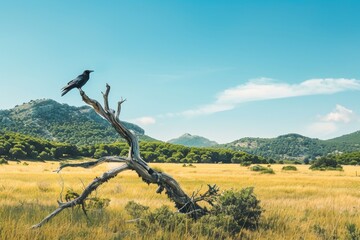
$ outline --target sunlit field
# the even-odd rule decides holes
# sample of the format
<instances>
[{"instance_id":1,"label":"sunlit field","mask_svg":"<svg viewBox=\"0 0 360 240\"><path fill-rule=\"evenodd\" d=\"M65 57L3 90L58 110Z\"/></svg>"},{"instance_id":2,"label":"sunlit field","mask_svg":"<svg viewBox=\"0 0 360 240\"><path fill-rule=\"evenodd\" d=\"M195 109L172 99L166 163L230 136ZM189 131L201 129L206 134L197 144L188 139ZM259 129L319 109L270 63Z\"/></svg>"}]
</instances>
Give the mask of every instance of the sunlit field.
<instances>
[{"instance_id":1,"label":"sunlit field","mask_svg":"<svg viewBox=\"0 0 360 240\"><path fill-rule=\"evenodd\" d=\"M351 239L351 234L360 236L360 166L344 166L344 171L309 171L309 166L297 165L298 171L281 171L283 165L271 165L276 174L259 174L237 164L196 164L192 167L184 167L180 164L150 164L162 170L174 177L188 194L201 189L205 191L208 183L212 184L216 183L221 190L230 189L239 189L252 186L257 197L261 202L264 211L259 229L255 231L246 231L245 236L250 239ZM9 165L0 165L0 239L7 239L150 239L145 233L141 234L135 231L134 225L124 209L125 204L132 200L155 209L163 205L174 206L164 194L155 194L157 186L144 184L134 171L124 172L100 187L95 194L99 197L109 198L111 201L109 207L103 210L97 210L89 211L90 223L79 209L66 209L52 220L39 229L29 229L32 225L37 223L57 207L57 201L60 197L62 190L70 189L79 192L94 178L115 165L105 164L92 169L72 168L65 169L59 174L53 172L58 166L58 162L31 162L23 163L9 162ZM180 235L175 232L168 233L160 228L154 239L168 239L172 238L183 239L205 239L190 234Z\"/></svg>"}]
</instances>

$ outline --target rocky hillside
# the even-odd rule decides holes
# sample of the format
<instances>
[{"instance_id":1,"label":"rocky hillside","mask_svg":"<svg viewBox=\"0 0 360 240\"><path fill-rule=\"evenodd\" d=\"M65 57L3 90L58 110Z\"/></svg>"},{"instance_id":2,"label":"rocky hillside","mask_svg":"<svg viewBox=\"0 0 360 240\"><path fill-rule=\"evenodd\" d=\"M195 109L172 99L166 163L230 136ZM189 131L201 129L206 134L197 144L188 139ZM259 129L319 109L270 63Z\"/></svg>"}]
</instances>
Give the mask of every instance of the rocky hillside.
<instances>
[{"instance_id":1,"label":"rocky hillside","mask_svg":"<svg viewBox=\"0 0 360 240\"><path fill-rule=\"evenodd\" d=\"M217 142L209 140L209 139L199 136L188 134L190 133L186 133L178 138L172 139L168 141L168 143L177 144L190 147L209 147L217 145Z\"/></svg>"},{"instance_id":2,"label":"rocky hillside","mask_svg":"<svg viewBox=\"0 0 360 240\"><path fill-rule=\"evenodd\" d=\"M84 144L107 143L117 140L122 140L109 124L109 123L97 115L92 108L87 106L79 107L70 106L66 104L62 104L50 99L44 99L40 100L36 100L16 106L12 109L6 110L0 110L0 130L17 132L56 141L80 145ZM142 139L152 139L144 135L144 130L135 124L124 122L127 127L135 132Z\"/></svg>"},{"instance_id":3,"label":"rocky hillside","mask_svg":"<svg viewBox=\"0 0 360 240\"><path fill-rule=\"evenodd\" d=\"M298 134L288 134L273 138L243 138L227 144L219 145L219 147L223 147L234 150L239 150L269 158L280 159L298 159L296 160L312 159L316 157L321 156L334 152L351 152L360 150L360 145L352 140L347 142L341 141L341 137L331 140L322 140L313 138L309 138Z\"/></svg>"}]
</instances>

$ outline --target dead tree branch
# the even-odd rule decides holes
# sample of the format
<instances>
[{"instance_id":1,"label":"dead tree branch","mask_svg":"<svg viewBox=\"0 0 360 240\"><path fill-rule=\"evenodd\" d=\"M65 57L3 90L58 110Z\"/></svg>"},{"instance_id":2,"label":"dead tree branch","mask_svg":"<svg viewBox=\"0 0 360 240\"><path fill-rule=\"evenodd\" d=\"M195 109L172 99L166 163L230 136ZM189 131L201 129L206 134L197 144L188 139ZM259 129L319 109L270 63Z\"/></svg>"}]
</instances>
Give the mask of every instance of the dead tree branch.
<instances>
[{"instance_id":1,"label":"dead tree branch","mask_svg":"<svg viewBox=\"0 0 360 240\"><path fill-rule=\"evenodd\" d=\"M116 112L109 107L108 98L110 87L107 83L105 93L102 93L104 102L103 106L97 101L88 97L80 88L80 94L84 102L92 107L98 114L109 122L112 126L127 142L129 146L129 152L128 157L112 156L107 156L91 162L66 164L61 165L56 171L57 173L66 167L78 167L89 168L94 167L105 162L120 162L125 164L106 172L100 177L96 177L84 190L80 195L71 201L63 202L58 201L59 207L53 212L46 217L39 223L31 228L36 228L40 227L54 217L64 209L78 205L84 206L84 202L92 192L98 188L102 184L114 177L121 172L127 170L135 170L141 179L148 184L158 184L157 193L162 193L164 190L167 195L174 203L179 212L187 214L195 219L207 214L207 210L198 204L199 201L205 201L212 205L212 196L217 195L218 191L217 185L210 186L208 191L197 198L194 193L191 198L185 193L175 179L165 173L154 170L141 158L138 140L135 134L125 127L119 119L122 103L126 102L122 98L118 103Z\"/></svg>"}]
</instances>

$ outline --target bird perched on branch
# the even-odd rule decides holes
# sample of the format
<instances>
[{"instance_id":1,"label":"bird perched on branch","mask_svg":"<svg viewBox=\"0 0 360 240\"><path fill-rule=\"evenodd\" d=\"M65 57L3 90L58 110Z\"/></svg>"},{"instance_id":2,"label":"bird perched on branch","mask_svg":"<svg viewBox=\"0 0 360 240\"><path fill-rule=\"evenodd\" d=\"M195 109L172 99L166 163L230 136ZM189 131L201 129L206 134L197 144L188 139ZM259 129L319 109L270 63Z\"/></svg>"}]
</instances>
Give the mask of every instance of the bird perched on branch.
<instances>
[{"instance_id":1,"label":"bird perched on branch","mask_svg":"<svg viewBox=\"0 0 360 240\"><path fill-rule=\"evenodd\" d=\"M85 70L82 74L78 76L74 79L69 82L68 83L66 86L62 88L62 92L61 96L65 95L68 92L74 88L76 88L81 89L82 85L83 87L89 79L91 71L92 72L94 71L92 70Z\"/></svg>"}]
</instances>

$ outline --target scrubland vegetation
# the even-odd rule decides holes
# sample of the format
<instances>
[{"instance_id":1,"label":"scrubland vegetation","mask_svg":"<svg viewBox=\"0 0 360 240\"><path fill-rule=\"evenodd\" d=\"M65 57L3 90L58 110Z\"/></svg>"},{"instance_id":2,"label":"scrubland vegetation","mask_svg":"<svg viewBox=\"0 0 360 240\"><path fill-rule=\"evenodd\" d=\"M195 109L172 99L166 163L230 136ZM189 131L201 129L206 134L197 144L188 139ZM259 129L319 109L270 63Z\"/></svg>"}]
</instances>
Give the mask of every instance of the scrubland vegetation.
<instances>
[{"instance_id":1,"label":"scrubland vegetation","mask_svg":"<svg viewBox=\"0 0 360 240\"><path fill-rule=\"evenodd\" d=\"M155 194L156 186L144 184L133 171L125 172L103 185L93 197L110 200L108 207L90 208L88 212L89 222L80 209L66 210L41 228L31 230L30 227L56 208L60 194L64 199L67 189L79 192L95 177L113 166L112 164L100 166L93 169L83 169L79 168L65 169L60 175L53 172L58 166L58 162L20 162L8 161L8 164L0 164L0 239L233 239L360 239L360 190L360 166L344 166L342 171L312 171L305 165L296 165L297 171L282 171L283 165L262 166L272 168L275 174L261 174L238 164L193 164L194 167L185 167L181 164L159 163L152 163L151 166L161 169L174 177L181 185L186 192L190 193L201 188L205 191L208 183L212 184L216 183L223 191L232 189L236 191L253 186L253 191L263 211L258 226L253 229L242 229L234 235L228 234L233 222L229 221L217 222L212 219L199 220L195 222L175 212L173 205L164 194ZM126 207L132 201L140 206L149 207L137 220ZM172 219L175 224L170 224L163 219Z\"/></svg>"}]
</instances>

